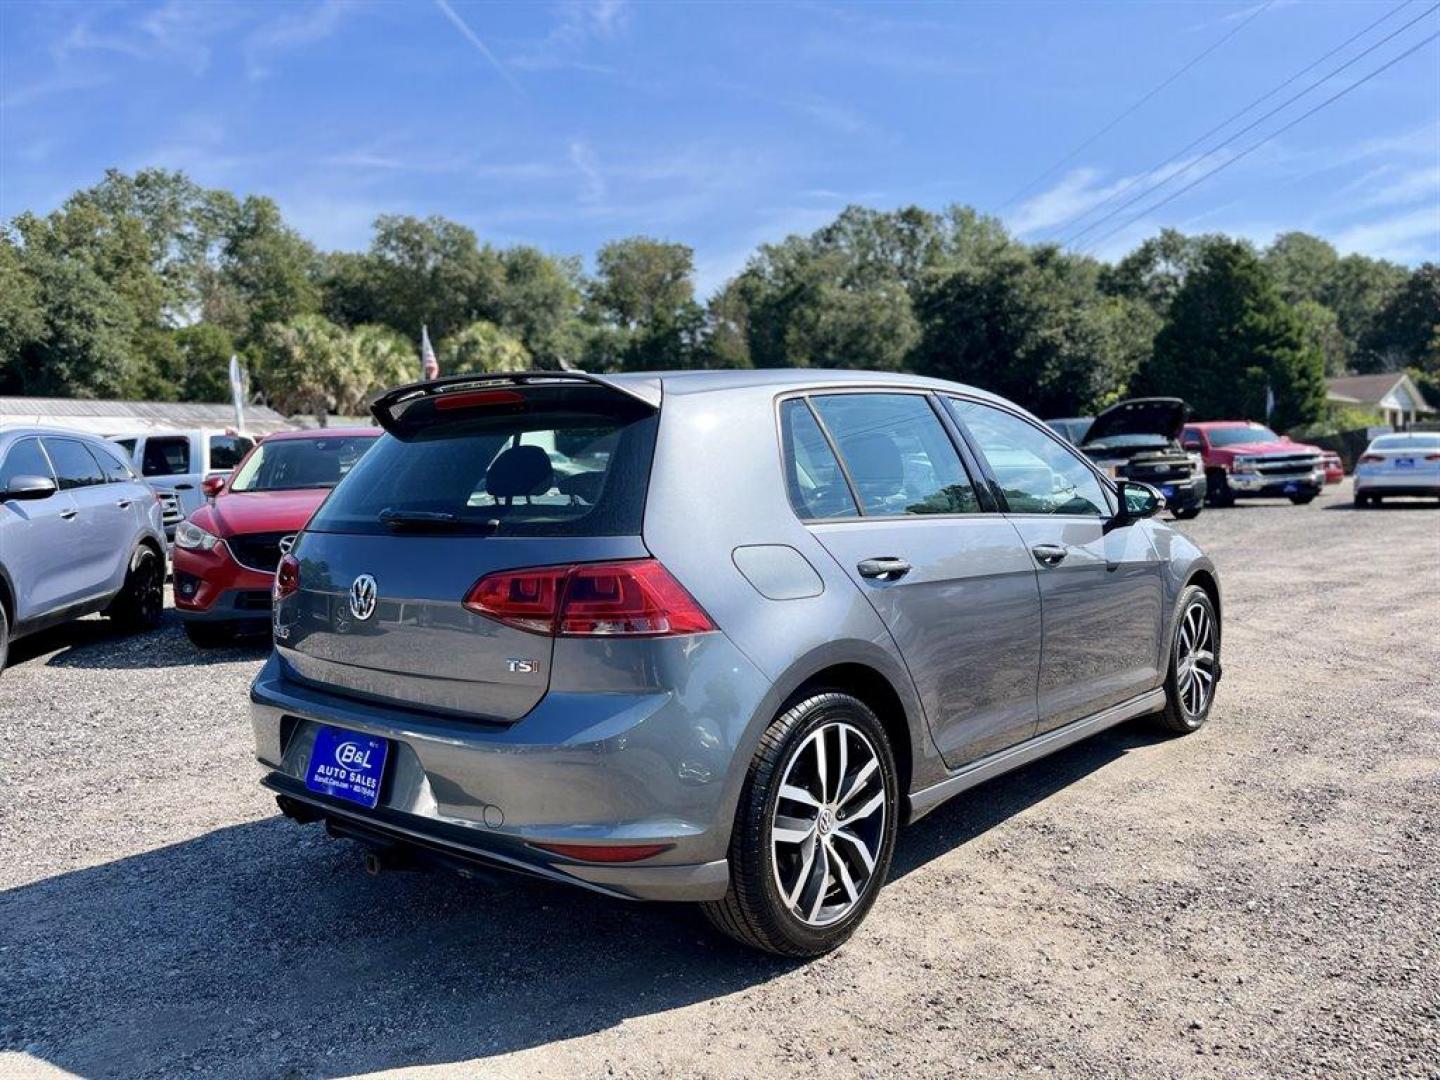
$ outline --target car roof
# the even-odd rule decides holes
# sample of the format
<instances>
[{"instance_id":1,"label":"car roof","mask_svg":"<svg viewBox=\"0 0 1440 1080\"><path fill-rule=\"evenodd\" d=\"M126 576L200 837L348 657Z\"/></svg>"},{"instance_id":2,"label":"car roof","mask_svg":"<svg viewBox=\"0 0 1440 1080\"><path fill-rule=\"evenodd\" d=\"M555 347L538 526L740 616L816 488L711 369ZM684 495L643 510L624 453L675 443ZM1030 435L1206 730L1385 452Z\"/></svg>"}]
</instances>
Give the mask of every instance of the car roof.
<instances>
[{"instance_id":1,"label":"car roof","mask_svg":"<svg viewBox=\"0 0 1440 1080\"><path fill-rule=\"evenodd\" d=\"M384 432L378 427L350 426L352 427L332 427L281 431L266 435L263 441L270 442L285 440L301 439L363 437L378 437Z\"/></svg>"},{"instance_id":2,"label":"car roof","mask_svg":"<svg viewBox=\"0 0 1440 1080\"><path fill-rule=\"evenodd\" d=\"M1246 420L1227 420L1225 421L1200 421L1187 423L1187 427L1203 429L1235 428L1240 427L1263 427L1266 426L1256 421Z\"/></svg>"},{"instance_id":3,"label":"car roof","mask_svg":"<svg viewBox=\"0 0 1440 1080\"><path fill-rule=\"evenodd\" d=\"M687 394L710 393L758 388L772 388L778 391L828 386L864 386L931 389L937 391L960 392L999 402L1003 399L987 391L960 383L905 373L817 368L771 368L764 369L698 370L606 375L605 380L621 387L642 385L647 381L661 383L666 394Z\"/></svg>"},{"instance_id":4,"label":"car roof","mask_svg":"<svg viewBox=\"0 0 1440 1080\"><path fill-rule=\"evenodd\" d=\"M93 433L55 427L28 425L0 428L0 439L12 440L21 437L43 436L75 438L83 441L104 442L109 441L104 437Z\"/></svg>"}]
</instances>

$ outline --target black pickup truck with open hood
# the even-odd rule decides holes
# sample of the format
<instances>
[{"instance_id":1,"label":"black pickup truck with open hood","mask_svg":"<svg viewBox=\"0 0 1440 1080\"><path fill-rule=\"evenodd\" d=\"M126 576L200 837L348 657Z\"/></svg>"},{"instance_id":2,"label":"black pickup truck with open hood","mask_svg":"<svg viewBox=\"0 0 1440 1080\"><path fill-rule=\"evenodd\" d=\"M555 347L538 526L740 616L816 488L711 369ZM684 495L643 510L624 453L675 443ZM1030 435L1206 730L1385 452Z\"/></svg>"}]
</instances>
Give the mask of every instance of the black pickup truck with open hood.
<instances>
[{"instance_id":1,"label":"black pickup truck with open hood","mask_svg":"<svg viewBox=\"0 0 1440 1080\"><path fill-rule=\"evenodd\" d=\"M1198 456L1189 454L1180 444L1180 435L1191 410L1181 398L1129 398L1096 415L1078 447L1112 477L1139 481L1157 488L1165 497L1167 505L1176 518L1187 519L1197 516L1204 505L1206 481L1203 465Z\"/></svg>"}]
</instances>

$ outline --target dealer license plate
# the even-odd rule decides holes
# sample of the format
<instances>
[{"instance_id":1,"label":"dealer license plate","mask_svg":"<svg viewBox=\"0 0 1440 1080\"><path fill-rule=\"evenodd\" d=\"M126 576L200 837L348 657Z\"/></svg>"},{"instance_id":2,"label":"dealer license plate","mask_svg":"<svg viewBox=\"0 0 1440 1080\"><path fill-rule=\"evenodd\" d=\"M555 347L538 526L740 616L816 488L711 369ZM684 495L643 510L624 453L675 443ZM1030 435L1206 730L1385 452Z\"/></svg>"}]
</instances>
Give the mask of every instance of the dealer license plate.
<instances>
[{"instance_id":1,"label":"dealer license plate","mask_svg":"<svg viewBox=\"0 0 1440 1080\"><path fill-rule=\"evenodd\" d=\"M306 785L310 790L357 803L367 808L374 808L378 801L389 744L385 739L330 727L319 727L306 774Z\"/></svg>"}]
</instances>

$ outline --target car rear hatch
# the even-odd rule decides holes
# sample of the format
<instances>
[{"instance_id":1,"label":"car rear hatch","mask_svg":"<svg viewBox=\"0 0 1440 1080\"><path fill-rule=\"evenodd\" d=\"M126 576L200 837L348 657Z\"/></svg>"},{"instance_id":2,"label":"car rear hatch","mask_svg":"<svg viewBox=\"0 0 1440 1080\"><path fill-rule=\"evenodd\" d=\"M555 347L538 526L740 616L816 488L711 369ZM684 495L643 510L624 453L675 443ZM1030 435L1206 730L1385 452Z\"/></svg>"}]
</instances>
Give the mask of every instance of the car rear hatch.
<instances>
[{"instance_id":1,"label":"car rear hatch","mask_svg":"<svg viewBox=\"0 0 1440 1080\"><path fill-rule=\"evenodd\" d=\"M1085 434L1084 446L1121 436L1153 435L1167 442L1177 440L1189 413L1189 407L1179 398L1138 398L1123 401L1098 414Z\"/></svg>"},{"instance_id":2,"label":"car rear hatch","mask_svg":"<svg viewBox=\"0 0 1440 1080\"><path fill-rule=\"evenodd\" d=\"M514 721L534 707L547 691L554 638L508 625L464 606L478 580L501 570L645 558L641 533L659 401L659 383L624 386L589 375L551 374L457 377L391 391L372 408L387 434L349 473L315 514L293 549L299 572L298 590L276 608L276 638L282 656L298 678L337 692L496 722Z\"/></svg>"}]
</instances>

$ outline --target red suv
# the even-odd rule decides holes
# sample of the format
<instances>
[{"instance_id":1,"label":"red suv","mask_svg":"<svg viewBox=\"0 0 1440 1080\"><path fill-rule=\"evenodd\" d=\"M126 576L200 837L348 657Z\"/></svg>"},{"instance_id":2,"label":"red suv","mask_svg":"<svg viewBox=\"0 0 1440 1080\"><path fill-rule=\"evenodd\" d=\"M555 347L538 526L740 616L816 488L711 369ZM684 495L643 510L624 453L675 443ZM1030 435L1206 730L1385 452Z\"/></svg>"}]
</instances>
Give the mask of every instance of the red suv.
<instances>
[{"instance_id":1,"label":"red suv","mask_svg":"<svg viewBox=\"0 0 1440 1080\"><path fill-rule=\"evenodd\" d=\"M1287 497L1295 504L1310 503L1325 486L1325 470L1321 448L1290 441L1262 425L1247 421L1216 421L1187 424L1182 433L1182 446L1188 451L1201 454L1205 465L1208 501L1215 506L1229 506L1238 497Z\"/></svg>"},{"instance_id":2,"label":"red suv","mask_svg":"<svg viewBox=\"0 0 1440 1080\"><path fill-rule=\"evenodd\" d=\"M271 587L277 564L323 499L381 434L376 428L339 428L274 434L251 449L228 478L208 478L203 487L211 499L177 526L173 551L175 606L192 641L203 648L231 642L240 628L268 623L271 609Z\"/></svg>"}]
</instances>

